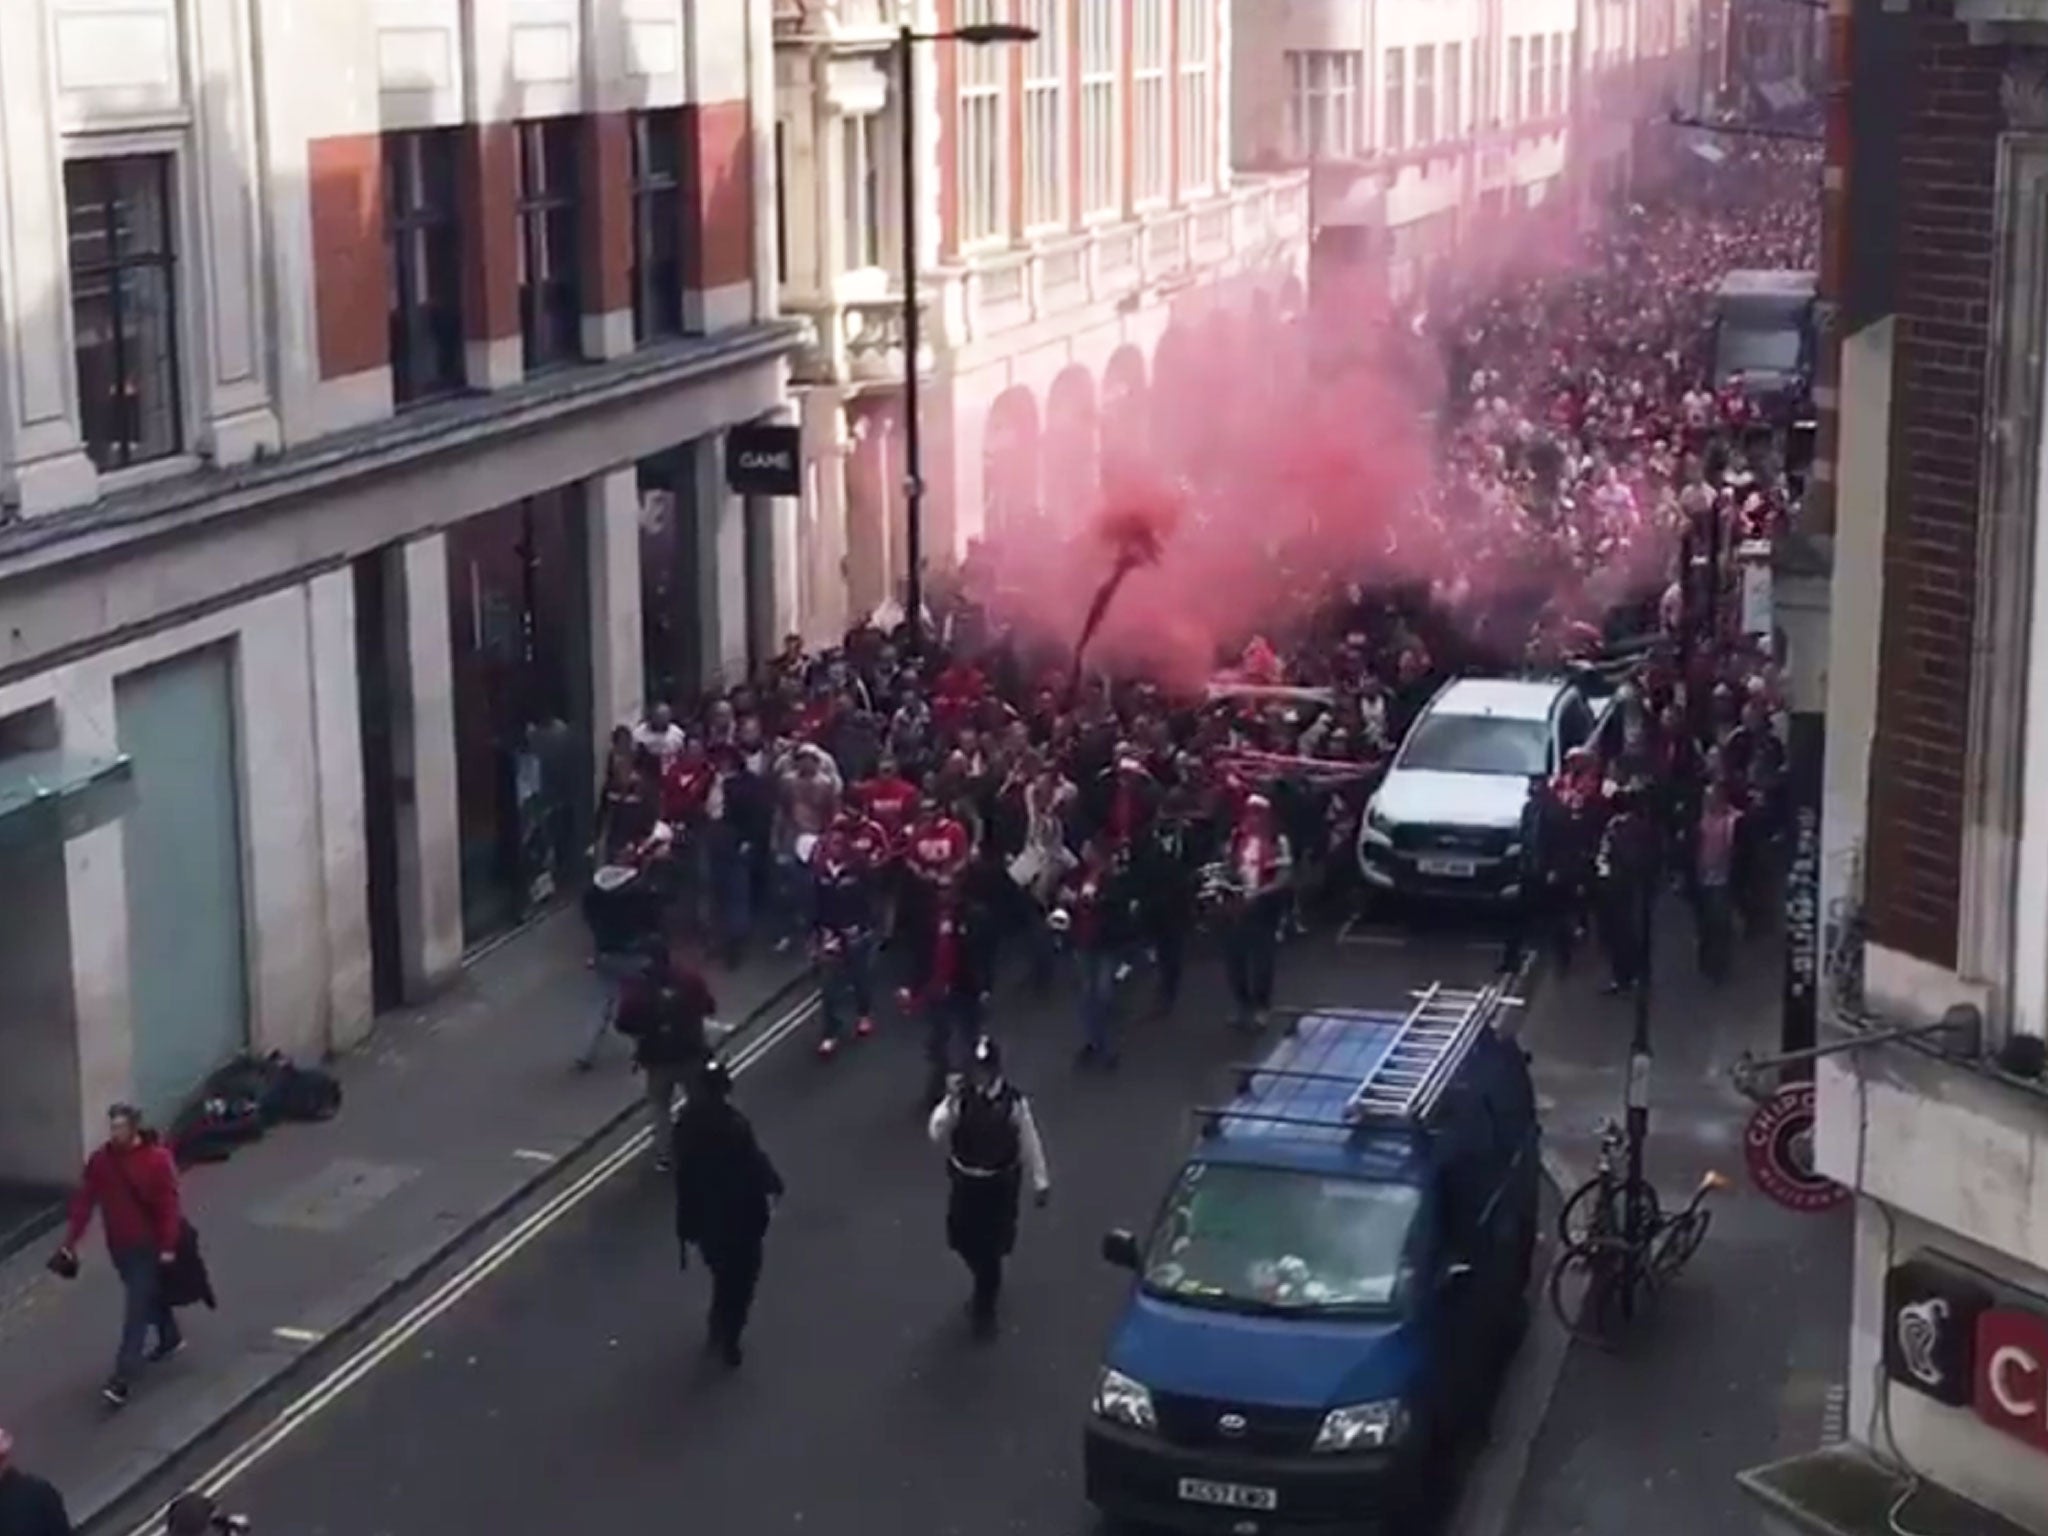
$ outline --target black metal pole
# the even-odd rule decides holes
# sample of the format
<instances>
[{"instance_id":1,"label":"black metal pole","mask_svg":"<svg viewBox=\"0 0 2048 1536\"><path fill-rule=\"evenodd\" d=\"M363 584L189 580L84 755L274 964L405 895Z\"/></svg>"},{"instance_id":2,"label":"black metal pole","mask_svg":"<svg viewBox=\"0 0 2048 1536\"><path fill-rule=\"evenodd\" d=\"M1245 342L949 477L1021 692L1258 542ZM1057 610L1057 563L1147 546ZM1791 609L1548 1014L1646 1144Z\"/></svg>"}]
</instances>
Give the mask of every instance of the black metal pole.
<instances>
[{"instance_id":1,"label":"black metal pole","mask_svg":"<svg viewBox=\"0 0 2048 1536\"><path fill-rule=\"evenodd\" d=\"M897 40L899 92L903 303L905 499L907 572L905 586L906 617L912 654L921 653L924 645L923 494L920 412L920 329L916 103L914 63L917 37L911 25L900 27Z\"/></svg>"},{"instance_id":2,"label":"black metal pole","mask_svg":"<svg viewBox=\"0 0 2048 1536\"><path fill-rule=\"evenodd\" d=\"M1645 1149L1649 1128L1649 1086L1652 1058L1650 1026L1656 899L1661 873L1653 839L1645 832L1641 876L1637 965L1633 1002L1633 1023L1626 1097L1626 1195L1624 1200L1628 1267L1624 1297L1624 1315L1632 1315L1637 1289L1637 1265L1652 1234L1643 1230L1644 1212L1636 1193L1644 1184ZM1644 817L1646 810L1639 808L1634 814Z\"/></svg>"}]
</instances>

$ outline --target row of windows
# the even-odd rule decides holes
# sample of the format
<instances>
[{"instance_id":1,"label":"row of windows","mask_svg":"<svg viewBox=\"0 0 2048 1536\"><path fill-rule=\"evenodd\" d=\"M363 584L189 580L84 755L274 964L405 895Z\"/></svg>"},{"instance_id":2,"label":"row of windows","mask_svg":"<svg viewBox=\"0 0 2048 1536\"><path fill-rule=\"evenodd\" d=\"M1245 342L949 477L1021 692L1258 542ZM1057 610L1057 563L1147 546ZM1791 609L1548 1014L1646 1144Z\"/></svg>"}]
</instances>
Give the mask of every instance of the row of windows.
<instances>
[{"instance_id":1,"label":"row of windows","mask_svg":"<svg viewBox=\"0 0 2048 1536\"><path fill-rule=\"evenodd\" d=\"M1129 6L1089 5L1080 9L1078 40L1068 33L1069 8L1059 0L959 0L960 24L1016 20L1037 29L1038 38L1025 46L1022 76L1023 225L1026 231L1065 225L1077 210L1082 219L1118 210L1123 193L1119 66L1122 27L1129 29L1132 132L1131 199L1140 204L1164 200L1173 190L1171 130L1178 137L1181 191L1198 192L1211 186L1217 149L1216 0L1180 0L1171 31L1166 0L1133 0ZM1003 237L1009 226L1007 63L1001 49L964 47L959 50L958 154L960 239L972 245ZM1079 132L1079 187L1071 186L1072 134Z\"/></svg>"},{"instance_id":2,"label":"row of windows","mask_svg":"<svg viewBox=\"0 0 2048 1536\"><path fill-rule=\"evenodd\" d=\"M186 446L180 353L177 165L172 154L72 160L65 167L70 279L82 431L89 457L104 472L175 456ZM383 149L389 355L396 401L402 405L453 393L465 385L464 269L476 232L465 228L460 183L460 129L386 134ZM580 357L583 302L580 229L587 210L579 179L578 120L565 118L517 124L517 276L523 361L530 372ZM636 342L677 335L684 331L686 182L679 112L635 113L631 126L632 314Z\"/></svg>"},{"instance_id":3,"label":"row of windows","mask_svg":"<svg viewBox=\"0 0 2048 1536\"><path fill-rule=\"evenodd\" d=\"M1384 56L1382 148L1390 154L1462 137L1471 129L1467 102L1483 116L1492 90L1492 60L1484 50L1471 49L1475 78L1468 96L1467 51L1461 42L1386 49ZM1287 150L1295 160L1352 159L1370 148L1361 52L1314 51L1287 53L1288 99ZM1564 112L1568 93L1570 39L1564 34L1509 38L1505 74L1506 98L1493 115L1506 125Z\"/></svg>"}]
</instances>

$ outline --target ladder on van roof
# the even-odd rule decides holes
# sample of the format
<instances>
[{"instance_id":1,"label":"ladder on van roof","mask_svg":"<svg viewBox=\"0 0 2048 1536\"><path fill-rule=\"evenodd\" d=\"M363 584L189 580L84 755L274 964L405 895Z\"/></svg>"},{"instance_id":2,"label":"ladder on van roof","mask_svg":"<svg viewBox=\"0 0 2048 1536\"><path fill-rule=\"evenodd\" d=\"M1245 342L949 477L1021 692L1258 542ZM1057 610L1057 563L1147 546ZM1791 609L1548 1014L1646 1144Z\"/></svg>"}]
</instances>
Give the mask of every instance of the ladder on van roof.
<instances>
[{"instance_id":1,"label":"ladder on van roof","mask_svg":"<svg viewBox=\"0 0 2048 1536\"><path fill-rule=\"evenodd\" d=\"M1414 995L1416 1002L1396 1029L1392 1043L1367 1077L1360 1081L1346 1105L1351 1120L1396 1120L1410 1123L1429 1119L1483 1030L1489 1026L1501 1000L1498 987L1455 991L1435 983Z\"/></svg>"},{"instance_id":2,"label":"ladder on van roof","mask_svg":"<svg viewBox=\"0 0 2048 1536\"><path fill-rule=\"evenodd\" d=\"M1394 1036L1366 1074L1330 1069L1337 1042L1324 1039L1311 1069L1295 1052L1284 1065L1243 1063L1235 1068L1240 1084L1237 1103L1205 1107L1198 1112L1204 1136L1217 1134L1227 1121L1357 1132L1372 1124L1426 1125L1484 1031L1493 1027L1503 1010L1523 1003L1500 980L1478 989L1450 989L1439 983L1412 993L1413 1006L1397 1019L1387 1012L1329 1008L1288 1010L1287 1035L1297 1038L1303 1021L1357 1021L1391 1028ZM1301 1097L1315 1094L1315 1085L1348 1090L1340 1112L1302 1113ZM1262 1079L1272 1082L1286 1102L1263 1106L1245 1105Z\"/></svg>"}]
</instances>

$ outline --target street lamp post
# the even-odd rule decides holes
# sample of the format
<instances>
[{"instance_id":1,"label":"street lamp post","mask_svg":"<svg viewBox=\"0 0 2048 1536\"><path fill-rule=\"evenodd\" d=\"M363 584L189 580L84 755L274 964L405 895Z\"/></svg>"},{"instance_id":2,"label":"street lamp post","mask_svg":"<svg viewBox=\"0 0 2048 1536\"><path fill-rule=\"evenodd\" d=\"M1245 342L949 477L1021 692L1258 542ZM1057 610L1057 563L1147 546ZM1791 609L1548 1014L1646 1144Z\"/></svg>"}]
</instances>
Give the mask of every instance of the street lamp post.
<instances>
[{"instance_id":1,"label":"street lamp post","mask_svg":"<svg viewBox=\"0 0 2048 1536\"><path fill-rule=\"evenodd\" d=\"M921 314L918 287L920 247L918 232L919 203L916 74L916 45L925 42L957 42L974 46L1035 41L1039 35L1034 27L990 22L937 32L920 32L907 23L898 30L896 45L899 90L903 305L905 494L907 574L905 604L912 652L922 651L924 639L923 512L924 493L920 407Z\"/></svg>"}]
</instances>

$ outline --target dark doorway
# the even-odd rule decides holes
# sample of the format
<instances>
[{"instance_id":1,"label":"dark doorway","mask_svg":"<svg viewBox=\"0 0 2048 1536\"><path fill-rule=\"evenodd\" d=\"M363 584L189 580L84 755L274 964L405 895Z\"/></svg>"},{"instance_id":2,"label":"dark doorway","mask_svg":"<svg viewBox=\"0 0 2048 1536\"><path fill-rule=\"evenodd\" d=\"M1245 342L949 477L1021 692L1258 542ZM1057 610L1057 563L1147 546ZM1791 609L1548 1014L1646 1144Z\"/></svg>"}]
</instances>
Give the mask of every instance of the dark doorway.
<instances>
[{"instance_id":1,"label":"dark doorway","mask_svg":"<svg viewBox=\"0 0 2048 1536\"><path fill-rule=\"evenodd\" d=\"M379 1014L403 1002L402 924L399 888L398 822L400 666L406 634L401 613L394 607L394 550L362 556L353 562L360 741L362 758L369 927L374 1008Z\"/></svg>"},{"instance_id":2,"label":"dark doorway","mask_svg":"<svg viewBox=\"0 0 2048 1536\"><path fill-rule=\"evenodd\" d=\"M641 585L644 671L647 700L683 707L698 693L703 675L699 582L698 528L694 450L688 444L643 461L637 470L641 501Z\"/></svg>"},{"instance_id":3,"label":"dark doorway","mask_svg":"<svg viewBox=\"0 0 2048 1536\"><path fill-rule=\"evenodd\" d=\"M775 550L774 525L777 503L768 498L748 497L742 501L743 535L743 557L748 678L756 678L769 660L779 651L782 637L775 633Z\"/></svg>"},{"instance_id":4,"label":"dark doorway","mask_svg":"<svg viewBox=\"0 0 2048 1536\"><path fill-rule=\"evenodd\" d=\"M457 524L447 532L465 943L473 947L524 921L576 881L592 818L594 788L590 717L589 602L582 507L576 486L551 491Z\"/></svg>"}]
</instances>

